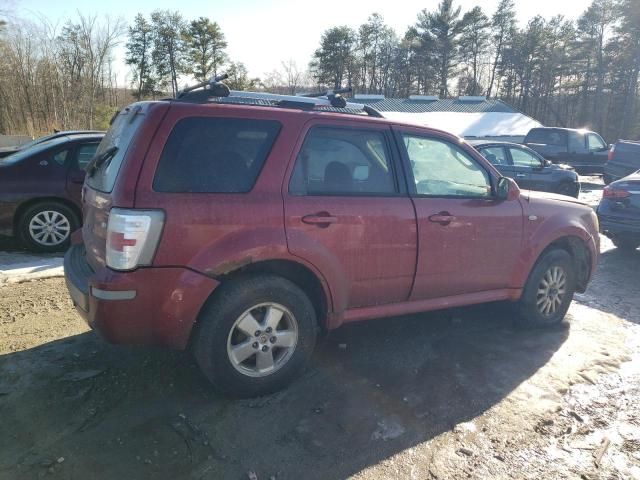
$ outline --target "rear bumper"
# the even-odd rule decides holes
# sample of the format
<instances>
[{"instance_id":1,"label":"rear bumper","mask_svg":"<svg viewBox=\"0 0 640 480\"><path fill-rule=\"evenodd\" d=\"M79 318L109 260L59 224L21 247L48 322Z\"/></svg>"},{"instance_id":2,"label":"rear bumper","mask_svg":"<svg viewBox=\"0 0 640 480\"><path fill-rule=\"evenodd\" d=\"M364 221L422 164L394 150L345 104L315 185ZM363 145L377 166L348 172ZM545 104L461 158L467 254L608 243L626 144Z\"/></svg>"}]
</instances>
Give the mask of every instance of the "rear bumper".
<instances>
[{"instance_id":1,"label":"rear bumper","mask_svg":"<svg viewBox=\"0 0 640 480\"><path fill-rule=\"evenodd\" d=\"M603 234L611 238L615 237L622 238L636 238L640 239L640 218L635 219L633 218L623 220L618 218L613 218L602 214L598 214L600 225L600 229Z\"/></svg>"},{"instance_id":2,"label":"rear bumper","mask_svg":"<svg viewBox=\"0 0 640 480\"><path fill-rule=\"evenodd\" d=\"M185 268L141 268L131 272L117 272L105 267L95 271L86 263L84 245L75 245L65 255L64 264L66 284L76 309L90 327L111 343L126 344L153 344L182 349L187 346L192 328L204 303L220 282Z\"/></svg>"}]
</instances>

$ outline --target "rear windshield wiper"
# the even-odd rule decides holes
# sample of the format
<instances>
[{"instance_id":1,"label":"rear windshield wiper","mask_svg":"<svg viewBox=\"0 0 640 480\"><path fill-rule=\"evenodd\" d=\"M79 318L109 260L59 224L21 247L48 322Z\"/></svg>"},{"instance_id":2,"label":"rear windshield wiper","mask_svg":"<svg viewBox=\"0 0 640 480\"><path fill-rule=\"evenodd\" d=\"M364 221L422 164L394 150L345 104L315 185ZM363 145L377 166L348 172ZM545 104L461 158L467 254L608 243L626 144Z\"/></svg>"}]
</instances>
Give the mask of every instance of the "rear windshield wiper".
<instances>
[{"instance_id":1,"label":"rear windshield wiper","mask_svg":"<svg viewBox=\"0 0 640 480\"><path fill-rule=\"evenodd\" d=\"M101 155L94 157L90 162L87 168L87 176L92 177L99 168L108 161L109 161L114 157L118 150L118 147L114 146L104 151Z\"/></svg>"}]
</instances>

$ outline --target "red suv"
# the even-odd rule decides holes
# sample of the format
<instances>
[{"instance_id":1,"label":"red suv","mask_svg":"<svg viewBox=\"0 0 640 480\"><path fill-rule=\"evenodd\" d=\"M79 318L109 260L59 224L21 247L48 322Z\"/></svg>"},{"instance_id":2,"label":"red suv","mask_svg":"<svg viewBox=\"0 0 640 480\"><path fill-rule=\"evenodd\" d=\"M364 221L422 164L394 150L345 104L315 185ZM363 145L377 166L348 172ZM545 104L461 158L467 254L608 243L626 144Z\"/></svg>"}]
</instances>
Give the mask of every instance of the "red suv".
<instances>
[{"instance_id":1,"label":"red suv","mask_svg":"<svg viewBox=\"0 0 640 480\"><path fill-rule=\"evenodd\" d=\"M191 348L204 373L218 389L240 396L260 395L284 387L303 367L313 352L317 331L335 329L344 323L493 301L512 301L517 307L519 321L528 326L552 325L562 320L576 291L584 291L595 267L599 249L597 217L589 207L571 198L521 190L461 139L444 132L386 120L372 109L333 97L312 99L241 92L207 99L207 90L178 99L134 104L119 112L88 169L83 193L84 225L64 259L67 286L80 314L111 343L161 344L175 349Z\"/></svg>"}]
</instances>

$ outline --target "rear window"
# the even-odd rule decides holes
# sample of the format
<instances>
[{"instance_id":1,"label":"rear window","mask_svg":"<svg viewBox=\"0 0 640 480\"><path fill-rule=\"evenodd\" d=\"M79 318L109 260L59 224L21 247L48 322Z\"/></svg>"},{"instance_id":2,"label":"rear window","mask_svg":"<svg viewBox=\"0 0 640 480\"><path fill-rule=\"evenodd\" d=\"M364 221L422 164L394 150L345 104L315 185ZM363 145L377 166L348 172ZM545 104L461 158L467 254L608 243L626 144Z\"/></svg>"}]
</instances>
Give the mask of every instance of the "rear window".
<instances>
[{"instance_id":1,"label":"rear window","mask_svg":"<svg viewBox=\"0 0 640 480\"><path fill-rule=\"evenodd\" d=\"M97 158L112 147L117 147L117 151L109 160L102 163L91 176L86 179L87 185L96 190L106 193L110 193L113 189L115 182L127 149L135 133L141 124L144 116L141 112L142 108L139 104L124 109L116 115L111 126L100 143L95 153Z\"/></svg>"},{"instance_id":2,"label":"rear window","mask_svg":"<svg viewBox=\"0 0 640 480\"><path fill-rule=\"evenodd\" d=\"M553 130L535 129L530 131L526 138L526 143L531 143L551 145L563 146L567 144L566 137L566 132Z\"/></svg>"},{"instance_id":3,"label":"rear window","mask_svg":"<svg viewBox=\"0 0 640 480\"><path fill-rule=\"evenodd\" d=\"M202 117L191 117L178 122L169 136L161 156L154 178L153 187L155 191L174 193L188 192L199 193L238 193L247 192L252 189L280 129L280 124L275 121Z\"/></svg>"}]
</instances>

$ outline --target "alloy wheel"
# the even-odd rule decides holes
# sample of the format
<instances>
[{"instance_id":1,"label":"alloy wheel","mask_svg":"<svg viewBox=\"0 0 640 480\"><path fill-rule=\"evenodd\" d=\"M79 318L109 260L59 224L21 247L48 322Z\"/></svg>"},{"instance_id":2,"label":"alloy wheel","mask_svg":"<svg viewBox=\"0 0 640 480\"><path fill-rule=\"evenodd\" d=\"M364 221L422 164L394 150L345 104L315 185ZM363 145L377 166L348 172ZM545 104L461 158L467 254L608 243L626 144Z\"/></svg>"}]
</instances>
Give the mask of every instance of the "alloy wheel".
<instances>
[{"instance_id":1,"label":"alloy wheel","mask_svg":"<svg viewBox=\"0 0 640 480\"><path fill-rule=\"evenodd\" d=\"M298 324L292 313L284 306L274 303L262 303L247 309L234 323L227 338L227 352L229 360L235 369L245 375L252 377L263 377L272 374L284 366L292 356L298 341Z\"/></svg>"},{"instance_id":2,"label":"alloy wheel","mask_svg":"<svg viewBox=\"0 0 640 480\"><path fill-rule=\"evenodd\" d=\"M551 316L555 314L561 306L565 296L566 292L567 275L563 268L558 266L552 266L546 271L541 280L538 287L536 301L538 311L545 316Z\"/></svg>"},{"instance_id":3,"label":"alloy wheel","mask_svg":"<svg viewBox=\"0 0 640 480\"><path fill-rule=\"evenodd\" d=\"M36 214L29 222L29 233L34 242L42 246L51 247L57 246L65 242L68 238L71 232L71 228L69 220L66 216L59 212L54 210L45 210Z\"/></svg>"}]
</instances>

